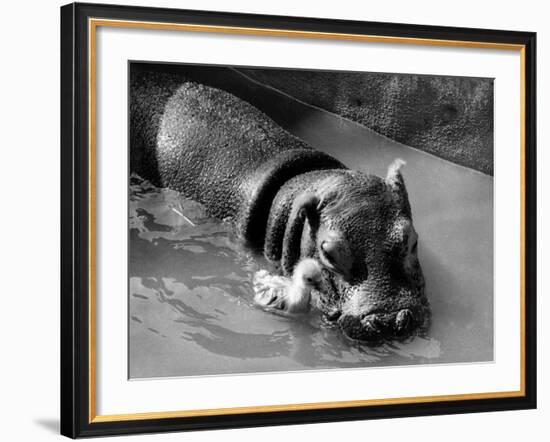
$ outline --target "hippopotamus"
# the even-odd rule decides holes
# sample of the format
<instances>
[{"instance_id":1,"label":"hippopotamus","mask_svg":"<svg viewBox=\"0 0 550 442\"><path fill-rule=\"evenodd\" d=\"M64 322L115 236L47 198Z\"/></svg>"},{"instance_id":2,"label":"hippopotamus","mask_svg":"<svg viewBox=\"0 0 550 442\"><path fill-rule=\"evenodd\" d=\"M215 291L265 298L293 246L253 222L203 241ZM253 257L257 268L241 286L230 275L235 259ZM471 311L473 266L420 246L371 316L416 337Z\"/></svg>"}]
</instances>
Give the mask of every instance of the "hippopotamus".
<instances>
[{"instance_id":1,"label":"hippopotamus","mask_svg":"<svg viewBox=\"0 0 550 442\"><path fill-rule=\"evenodd\" d=\"M414 228L408 196L399 160L390 165L386 177L380 177L358 170L351 170L335 158L315 149L282 128L257 108L226 91L191 81L169 81L156 74L132 79L130 106L132 167L159 186L175 190L203 204L212 216L231 222L238 238L248 250L264 256L280 274L290 277L296 264L306 258L316 259L323 267L318 306L328 323L335 325L350 339L373 345L388 340L406 338L426 330L430 319L430 309L424 288L424 279L417 252L418 236Z\"/></svg>"}]
</instances>

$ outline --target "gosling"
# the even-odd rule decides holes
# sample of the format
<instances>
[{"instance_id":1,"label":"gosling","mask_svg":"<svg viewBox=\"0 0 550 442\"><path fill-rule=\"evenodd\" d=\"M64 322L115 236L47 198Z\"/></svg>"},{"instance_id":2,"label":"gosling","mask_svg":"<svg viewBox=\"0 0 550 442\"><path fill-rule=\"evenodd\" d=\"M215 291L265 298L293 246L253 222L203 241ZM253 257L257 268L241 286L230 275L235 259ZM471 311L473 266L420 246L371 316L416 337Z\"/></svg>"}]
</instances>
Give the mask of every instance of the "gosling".
<instances>
[{"instance_id":1,"label":"gosling","mask_svg":"<svg viewBox=\"0 0 550 442\"><path fill-rule=\"evenodd\" d=\"M266 308L288 313L295 314L307 313L310 309L311 305L311 295L313 289L319 290L322 279L321 265L315 259L307 258L300 261L294 269L292 279L282 276L272 275L266 270L261 270L255 273L253 280L253 284L255 295L254 300L256 304Z\"/></svg>"}]
</instances>

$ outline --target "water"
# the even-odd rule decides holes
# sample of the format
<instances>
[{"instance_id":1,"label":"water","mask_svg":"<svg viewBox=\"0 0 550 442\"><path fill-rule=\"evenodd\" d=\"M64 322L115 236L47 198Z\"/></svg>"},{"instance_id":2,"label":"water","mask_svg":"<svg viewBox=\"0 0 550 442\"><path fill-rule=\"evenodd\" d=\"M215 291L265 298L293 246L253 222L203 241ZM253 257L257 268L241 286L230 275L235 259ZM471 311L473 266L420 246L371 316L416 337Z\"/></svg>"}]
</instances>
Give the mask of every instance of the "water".
<instances>
[{"instance_id":1,"label":"water","mask_svg":"<svg viewBox=\"0 0 550 442\"><path fill-rule=\"evenodd\" d=\"M385 138L359 125L331 114L297 103L299 117L286 128L313 146L334 156L350 167L384 176L388 165L398 156L408 163L403 169L413 213L414 223L419 235L419 257L425 274L427 295L432 305L433 323L426 337L417 337L403 343L390 343L372 349L349 341L337 329L325 326L318 315L299 320L264 312L253 304L252 275L265 265L240 248L228 224L208 218L200 205L169 190L156 188L132 176L130 207L129 326L130 336L130 378L239 373L488 361L493 359L493 178L455 165Z\"/></svg>"}]
</instances>

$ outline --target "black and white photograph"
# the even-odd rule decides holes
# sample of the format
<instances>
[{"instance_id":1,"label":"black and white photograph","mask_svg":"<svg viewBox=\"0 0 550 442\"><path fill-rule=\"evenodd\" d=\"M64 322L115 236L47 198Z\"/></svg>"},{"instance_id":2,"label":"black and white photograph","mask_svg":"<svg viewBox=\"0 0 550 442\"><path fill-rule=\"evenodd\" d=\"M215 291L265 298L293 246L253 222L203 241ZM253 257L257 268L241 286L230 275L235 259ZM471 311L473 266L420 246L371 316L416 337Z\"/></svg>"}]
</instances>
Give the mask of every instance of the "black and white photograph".
<instances>
[{"instance_id":1,"label":"black and white photograph","mask_svg":"<svg viewBox=\"0 0 550 442\"><path fill-rule=\"evenodd\" d=\"M128 62L129 115L128 249L128 375L130 379L404 366L490 362L494 361L493 226L494 79L472 77L165 63L134 60Z\"/></svg>"}]
</instances>

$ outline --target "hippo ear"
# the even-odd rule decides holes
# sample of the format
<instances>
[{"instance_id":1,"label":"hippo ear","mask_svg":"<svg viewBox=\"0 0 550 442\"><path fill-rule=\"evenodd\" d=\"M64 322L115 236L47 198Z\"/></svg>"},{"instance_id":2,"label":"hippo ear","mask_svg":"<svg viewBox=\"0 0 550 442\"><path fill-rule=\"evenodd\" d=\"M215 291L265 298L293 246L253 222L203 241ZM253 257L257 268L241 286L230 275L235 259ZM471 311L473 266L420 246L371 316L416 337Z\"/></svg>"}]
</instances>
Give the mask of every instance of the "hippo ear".
<instances>
[{"instance_id":1,"label":"hippo ear","mask_svg":"<svg viewBox=\"0 0 550 442\"><path fill-rule=\"evenodd\" d=\"M411 213L410 205L408 199L408 194L403 177L400 170L401 167L406 164L403 160L398 158L392 162L388 168L388 172L385 181L388 188L392 193L395 200L404 211L405 214L410 217Z\"/></svg>"},{"instance_id":2,"label":"hippo ear","mask_svg":"<svg viewBox=\"0 0 550 442\"><path fill-rule=\"evenodd\" d=\"M406 163L403 159L397 158L390 164L385 181L388 186L397 191L405 190L405 185L403 177L400 171L401 167L405 165Z\"/></svg>"}]
</instances>

